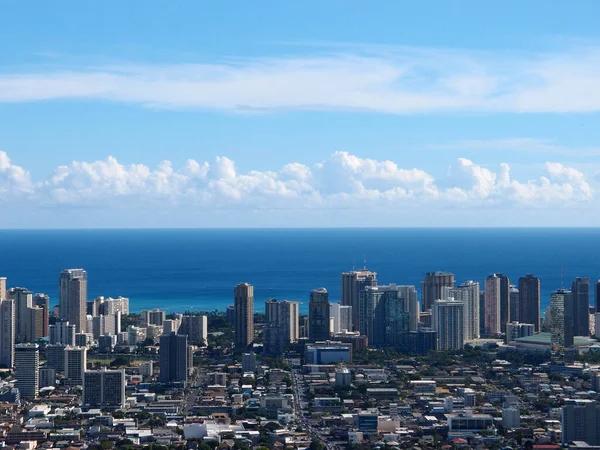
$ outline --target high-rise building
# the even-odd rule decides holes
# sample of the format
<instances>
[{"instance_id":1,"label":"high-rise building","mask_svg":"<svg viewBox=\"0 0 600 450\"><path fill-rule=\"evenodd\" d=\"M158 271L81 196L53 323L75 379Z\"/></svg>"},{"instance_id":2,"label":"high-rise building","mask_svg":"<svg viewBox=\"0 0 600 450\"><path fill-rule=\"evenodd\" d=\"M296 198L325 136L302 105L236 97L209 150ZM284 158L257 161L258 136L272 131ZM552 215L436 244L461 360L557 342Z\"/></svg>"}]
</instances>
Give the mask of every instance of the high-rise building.
<instances>
[{"instance_id":1,"label":"high-rise building","mask_svg":"<svg viewBox=\"0 0 600 450\"><path fill-rule=\"evenodd\" d=\"M390 346L399 349L406 349L408 345L408 334L410 330L410 317L409 306L410 298L406 294L405 290L394 284L384 286L377 286L367 287L361 292L359 305L361 309L360 317L361 321L360 326L361 334L367 336L370 345L378 347Z\"/></svg>"},{"instance_id":2,"label":"high-rise building","mask_svg":"<svg viewBox=\"0 0 600 450\"><path fill-rule=\"evenodd\" d=\"M409 352L416 354L426 354L431 351L435 351L437 348L437 331L433 330L430 328L422 328L417 331L411 331L409 334Z\"/></svg>"},{"instance_id":3,"label":"high-rise building","mask_svg":"<svg viewBox=\"0 0 600 450\"><path fill-rule=\"evenodd\" d=\"M53 344L46 346L45 350L47 359L46 366L50 367L54 369L58 372L64 372L65 368L65 352L64 350L66 346L61 344Z\"/></svg>"},{"instance_id":4,"label":"high-rise building","mask_svg":"<svg viewBox=\"0 0 600 450\"><path fill-rule=\"evenodd\" d=\"M50 299L48 295L42 293L38 293L33 296L32 301L34 307L42 308L42 336L45 337L49 336L49 319L50 303Z\"/></svg>"},{"instance_id":5,"label":"high-rise building","mask_svg":"<svg viewBox=\"0 0 600 450\"><path fill-rule=\"evenodd\" d=\"M145 310L141 312L141 318L145 325L158 325L162 326L164 321L166 318L166 312L162 310L158 309L151 310Z\"/></svg>"},{"instance_id":6,"label":"high-rise building","mask_svg":"<svg viewBox=\"0 0 600 450\"><path fill-rule=\"evenodd\" d=\"M59 280L59 311L61 320L70 322L75 328L77 333L85 332L87 305L87 274L85 270L81 269L66 269L61 272Z\"/></svg>"},{"instance_id":7,"label":"high-rise building","mask_svg":"<svg viewBox=\"0 0 600 450\"><path fill-rule=\"evenodd\" d=\"M23 333L24 338L23 342L35 342L44 337L44 309L36 306L35 307L27 308L26 315L23 319Z\"/></svg>"},{"instance_id":8,"label":"high-rise building","mask_svg":"<svg viewBox=\"0 0 600 450\"><path fill-rule=\"evenodd\" d=\"M352 307L348 305L343 305L340 303L330 303L330 316L333 320L333 326L331 332L334 333L339 333L344 331L342 330L351 331L353 330L352 321Z\"/></svg>"},{"instance_id":9,"label":"high-rise building","mask_svg":"<svg viewBox=\"0 0 600 450\"><path fill-rule=\"evenodd\" d=\"M518 282L519 296L519 322L533 324L537 333L541 330L540 305L540 279L528 273L525 277L521 277Z\"/></svg>"},{"instance_id":10,"label":"high-rise building","mask_svg":"<svg viewBox=\"0 0 600 450\"><path fill-rule=\"evenodd\" d=\"M29 310L32 306L33 293L26 288L18 287L8 289L8 298L14 300L15 310L15 324L16 342L28 342L27 335L27 324L29 317Z\"/></svg>"},{"instance_id":11,"label":"high-rise building","mask_svg":"<svg viewBox=\"0 0 600 450\"><path fill-rule=\"evenodd\" d=\"M299 302L287 301L278 301L275 299L270 299L265 302L265 310L266 326L264 332L264 350L267 355L280 356L284 353L286 344L298 342L299 336Z\"/></svg>"},{"instance_id":12,"label":"high-rise building","mask_svg":"<svg viewBox=\"0 0 600 450\"><path fill-rule=\"evenodd\" d=\"M464 303L451 300L435 300L432 310L432 327L437 333L437 350L459 350L463 349L464 339L463 323L464 319Z\"/></svg>"},{"instance_id":13,"label":"high-rise building","mask_svg":"<svg viewBox=\"0 0 600 450\"><path fill-rule=\"evenodd\" d=\"M227 305L226 310L226 319L228 323L234 324L235 322L235 305Z\"/></svg>"},{"instance_id":14,"label":"high-rise building","mask_svg":"<svg viewBox=\"0 0 600 450\"><path fill-rule=\"evenodd\" d=\"M14 360L15 334L15 312L14 301L10 299L0 299L0 365L6 368L13 368Z\"/></svg>"},{"instance_id":15,"label":"high-rise building","mask_svg":"<svg viewBox=\"0 0 600 450\"><path fill-rule=\"evenodd\" d=\"M358 329L360 322L360 309L359 305L360 297L360 292L364 290L367 286L371 287L377 285L377 274L364 268L364 269L341 273L341 299L340 303L343 305L352 307L352 324L355 330Z\"/></svg>"},{"instance_id":16,"label":"high-rise building","mask_svg":"<svg viewBox=\"0 0 600 450\"><path fill-rule=\"evenodd\" d=\"M595 311L596 313L600 312L600 279L595 283L594 292L594 301Z\"/></svg>"},{"instance_id":17,"label":"high-rise building","mask_svg":"<svg viewBox=\"0 0 600 450\"><path fill-rule=\"evenodd\" d=\"M108 334L113 335L117 335L117 329L116 325L117 321L117 315L120 321L120 314L118 313L115 315L99 315L92 318L92 325L91 330L87 330L92 332L94 339L98 339L102 336Z\"/></svg>"},{"instance_id":18,"label":"high-rise building","mask_svg":"<svg viewBox=\"0 0 600 450\"><path fill-rule=\"evenodd\" d=\"M325 288L311 290L309 305L309 340L318 341L328 340L330 336L330 317L329 294Z\"/></svg>"},{"instance_id":19,"label":"high-rise building","mask_svg":"<svg viewBox=\"0 0 600 450\"><path fill-rule=\"evenodd\" d=\"M418 328L419 317L420 311L420 305L418 299L416 290L414 285L397 285L398 294L398 298L404 299L406 310L409 314L410 322L410 331L416 331Z\"/></svg>"},{"instance_id":20,"label":"high-rise building","mask_svg":"<svg viewBox=\"0 0 600 450\"><path fill-rule=\"evenodd\" d=\"M64 374L70 385L83 385L83 374L87 366L87 348L83 347L68 346L64 348L65 357L64 355Z\"/></svg>"},{"instance_id":21,"label":"high-rise building","mask_svg":"<svg viewBox=\"0 0 600 450\"><path fill-rule=\"evenodd\" d=\"M520 315L520 301L519 292L518 288L514 285L510 285L509 287L510 305L510 309L509 316L512 322L519 321Z\"/></svg>"},{"instance_id":22,"label":"high-rise building","mask_svg":"<svg viewBox=\"0 0 600 450\"><path fill-rule=\"evenodd\" d=\"M480 313L479 309L480 303L480 290L479 283L470 280L453 288L443 287L443 300L453 299L464 304L463 312L465 316L463 321L464 341L470 341L479 338L480 334L480 322L479 324Z\"/></svg>"},{"instance_id":23,"label":"high-rise building","mask_svg":"<svg viewBox=\"0 0 600 450\"><path fill-rule=\"evenodd\" d=\"M94 306L90 307L91 311L96 313L94 315L113 315L119 312L123 315L129 314L129 299L124 297L120 297L114 298L111 297L107 298L100 296L93 300Z\"/></svg>"},{"instance_id":24,"label":"high-rise building","mask_svg":"<svg viewBox=\"0 0 600 450\"><path fill-rule=\"evenodd\" d=\"M254 372L256 369L256 355L253 351L249 353L244 353L242 356L242 371L243 373Z\"/></svg>"},{"instance_id":25,"label":"high-rise building","mask_svg":"<svg viewBox=\"0 0 600 450\"><path fill-rule=\"evenodd\" d=\"M163 322L163 334L169 334L172 332L178 333L181 325L181 321L178 319L168 319Z\"/></svg>"},{"instance_id":26,"label":"high-rise building","mask_svg":"<svg viewBox=\"0 0 600 450\"><path fill-rule=\"evenodd\" d=\"M21 398L32 399L37 398L39 391L39 346L36 344L17 344L15 347L14 362L16 382L16 386L19 390Z\"/></svg>"},{"instance_id":27,"label":"high-rise building","mask_svg":"<svg viewBox=\"0 0 600 450\"><path fill-rule=\"evenodd\" d=\"M581 441L586 443L591 446L596 446L600 445L600 406L593 400L566 400L565 404L562 408L562 443L564 447L570 443L576 441Z\"/></svg>"},{"instance_id":28,"label":"high-rise building","mask_svg":"<svg viewBox=\"0 0 600 450\"><path fill-rule=\"evenodd\" d=\"M0 300L4 300L8 298L7 295L7 278L5 277L0 277Z\"/></svg>"},{"instance_id":29,"label":"high-rise building","mask_svg":"<svg viewBox=\"0 0 600 450\"><path fill-rule=\"evenodd\" d=\"M39 370L39 388L50 387L56 387L56 369L46 366L41 366Z\"/></svg>"},{"instance_id":30,"label":"high-rise building","mask_svg":"<svg viewBox=\"0 0 600 450\"><path fill-rule=\"evenodd\" d=\"M566 348L572 347L574 342L573 339L574 335L573 331L573 296L571 291L560 289L551 294L550 304L551 314L551 342L553 351L560 351Z\"/></svg>"},{"instance_id":31,"label":"high-rise building","mask_svg":"<svg viewBox=\"0 0 600 450\"><path fill-rule=\"evenodd\" d=\"M589 312L590 302L590 279L587 277L577 277L572 283L573 305L573 331L575 336L584 336L589 337L590 335Z\"/></svg>"},{"instance_id":32,"label":"high-rise building","mask_svg":"<svg viewBox=\"0 0 600 450\"><path fill-rule=\"evenodd\" d=\"M186 335L179 335L175 333L170 333L172 334L160 336L160 347L159 351L160 359L160 382L165 384L174 383L183 383L187 382L189 366L190 366L188 344L188 340Z\"/></svg>"},{"instance_id":33,"label":"high-rise building","mask_svg":"<svg viewBox=\"0 0 600 450\"><path fill-rule=\"evenodd\" d=\"M83 392L83 405L90 408L121 409L125 407L125 393L126 383L124 370L109 370L103 369L101 370L95 370L85 371L84 375Z\"/></svg>"},{"instance_id":34,"label":"high-rise building","mask_svg":"<svg viewBox=\"0 0 600 450\"><path fill-rule=\"evenodd\" d=\"M422 310L425 311L431 309L435 301L441 299L443 295L442 288L447 287L453 288L455 282L453 273L437 271L439 272L430 272L425 274L424 279L421 285L422 289Z\"/></svg>"},{"instance_id":35,"label":"high-rise building","mask_svg":"<svg viewBox=\"0 0 600 450\"><path fill-rule=\"evenodd\" d=\"M180 334L188 335L188 341L190 344L202 346L207 345L208 327L207 316L203 315L184 315L182 318L181 325L178 332Z\"/></svg>"},{"instance_id":36,"label":"high-rise building","mask_svg":"<svg viewBox=\"0 0 600 450\"><path fill-rule=\"evenodd\" d=\"M49 326L49 340L50 344L75 345L75 338L76 330L74 325L72 325L67 321L59 321L54 324Z\"/></svg>"},{"instance_id":37,"label":"high-rise building","mask_svg":"<svg viewBox=\"0 0 600 450\"><path fill-rule=\"evenodd\" d=\"M238 353L244 350L254 341L254 290L253 286L247 283L242 283L237 285L234 289L235 321L235 348Z\"/></svg>"},{"instance_id":38,"label":"high-rise building","mask_svg":"<svg viewBox=\"0 0 600 450\"><path fill-rule=\"evenodd\" d=\"M506 323L510 321L510 282L509 278L501 274L492 274L485 278L484 286L485 300L485 333L488 335L496 335L505 332L506 328Z\"/></svg>"}]
</instances>

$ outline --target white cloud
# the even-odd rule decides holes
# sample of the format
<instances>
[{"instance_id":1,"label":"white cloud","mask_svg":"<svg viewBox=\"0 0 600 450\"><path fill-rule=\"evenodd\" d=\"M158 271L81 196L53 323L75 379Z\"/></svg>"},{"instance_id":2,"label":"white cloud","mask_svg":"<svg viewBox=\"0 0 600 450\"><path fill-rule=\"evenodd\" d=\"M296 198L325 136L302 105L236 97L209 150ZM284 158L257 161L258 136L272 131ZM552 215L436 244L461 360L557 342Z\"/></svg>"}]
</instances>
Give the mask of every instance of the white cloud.
<instances>
[{"instance_id":1,"label":"white cloud","mask_svg":"<svg viewBox=\"0 0 600 450\"><path fill-rule=\"evenodd\" d=\"M600 110L600 48L587 46L553 53L498 53L461 50L399 47L331 46L337 53L322 53L301 57L257 58L211 63L156 65L122 65L99 67L75 67L68 70L50 71L44 67L36 71L0 73L0 102L40 101L58 99L93 99L137 104L157 108L211 109L233 111L322 110L374 111L397 114L449 111L534 112L590 112Z\"/></svg>"},{"instance_id":2,"label":"white cloud","mask_svg":"<svg viewBox=\"0 0 600 450\"><path fill-rule=\"evenodd\" d=\"M254 209L323 210L337 208L376 211L395 207L419 210L424 207L461 208L534 206L539 207L567 207L594 201L595 193L584 173L560 163L548 162L539 178L520 181L511 178L509 164L502 164L496 169L481 166L468 159L460 158L450 167L447 176L437 180L425 170L417 168L402 168L395 162L364 158L345 152L335 152L328 158L310 167L293 161L276 171L253 170L240 172L228 157L218 157L212 162L187 161L181 168L174 167L170 161L162 161L155 169L143 164L123 164L113 157L91 162L75 161L68 165L58 167L46 180L33 182L27 170L12 164L6 153L0 151L0 191L4 200L18 199L33 205L76 207L80 206L109 207L118 210L134 210L145 205L162 210L181 206L210 211L223 208Z\"/></svg>"},{"instance_id":3,"label":"white cloud","mask_svg":"<svg viewBox=\"0 0 600 450\"><path fill-rule=\"evenodd\" d=\"M20 166L14 165L6 152L0 150L0 200L5 199L10 199L10 196L29 195L33 190L30 173Z\"/></svg>"}]
</instances>

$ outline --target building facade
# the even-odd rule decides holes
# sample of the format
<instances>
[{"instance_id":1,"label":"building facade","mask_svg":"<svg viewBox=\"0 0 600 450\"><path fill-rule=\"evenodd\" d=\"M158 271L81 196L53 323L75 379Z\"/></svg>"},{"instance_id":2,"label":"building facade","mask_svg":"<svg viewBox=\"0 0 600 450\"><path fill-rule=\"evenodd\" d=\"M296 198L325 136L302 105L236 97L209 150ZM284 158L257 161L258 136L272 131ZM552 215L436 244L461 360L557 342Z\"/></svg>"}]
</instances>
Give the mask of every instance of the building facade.
<instances>
[{"instance_id":1,"label":"building facade","mask_svg":"<svg viewBox=\"0 0 600 450\"><path fill-rule=\"evenodd\" d=\"M485 309L485 335L493 336L505 332L506 328L506 323L510 321L510 282L509 278L501 274L492 274L485 278L484 287Z\"/></svg>"},{"instance_id":2,"label":"building facade","mask_svg":"<svg viewBox=\"0 0 600 450\"><path fill-rule=\"evenodd\" d=\"M573 332L575 336L589 336L590 334L589 312L590 302L590 279L586 277L578 277L572 282L573 308Z\"/></svg>"},{"instance_id":3,"label":"building facade","mask_svg":"<svg viewBox=\"0 0 600 450\"><path fill-rule=\"evenodd\" d=\"M573 317L573 296L570 290L560 289L551 294L550 304L551 328L551 343L553 351L560 351L566 348L572 347L574 342Z\"/></svg>"},{"instance_id":4,"label":"building facade","mask_svg":"<svg viewBox=\"0 0 600 450\"><path fill-rule=\"evenodd\" d=\"M443 287L443 299L453 299L464 304L463 313L464 311L463 329L465 342L479 338L480 334L480 325L479 321L480 315L479 307L480 291L480 287L478 282L468 281L454 288Z\"/></svg>"}]
</instances>

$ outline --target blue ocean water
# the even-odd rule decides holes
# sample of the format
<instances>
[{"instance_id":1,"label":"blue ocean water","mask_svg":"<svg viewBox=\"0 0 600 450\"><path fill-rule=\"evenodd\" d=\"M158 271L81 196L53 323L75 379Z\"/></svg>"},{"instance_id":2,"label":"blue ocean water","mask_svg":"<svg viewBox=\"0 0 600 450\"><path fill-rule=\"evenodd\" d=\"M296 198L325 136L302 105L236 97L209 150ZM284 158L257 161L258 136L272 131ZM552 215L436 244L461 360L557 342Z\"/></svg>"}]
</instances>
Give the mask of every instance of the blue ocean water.
<instances>
[{"instance_id":1,"label":"blue ocean water","mask_svg":"<svg viewBox=\"0 0 600 450\"><path fill-rule=\"evenodd\" d=\"M303 311L307 310L309 293L312 288L327 287L333 301L339 298L340 272L362 267L366 255L368 269L378 272L379 283L414 284L419 292L424 272L439 270L455 272L457 283L472 279L482 283L485 276L494 272L506 273L515 284L523 274L532 273L541 278L542 308L548 305L550 293L561 286L561 266L563 266L565 287L577 276L589 276L593 283L600 275L600 229L382 229L226 229L130 230L0 230L0 276L7 276L9 286L22 286L51 295L51 304L57 303L58 279L61 269L82 267L88 271L88 297L129 296L131 311L157 307L173 312L223 309L232 302L233 286L241 281L255 285L256 311L264 310L264 300L271 298L299 300Z\"/></svg>"}]
</instances>

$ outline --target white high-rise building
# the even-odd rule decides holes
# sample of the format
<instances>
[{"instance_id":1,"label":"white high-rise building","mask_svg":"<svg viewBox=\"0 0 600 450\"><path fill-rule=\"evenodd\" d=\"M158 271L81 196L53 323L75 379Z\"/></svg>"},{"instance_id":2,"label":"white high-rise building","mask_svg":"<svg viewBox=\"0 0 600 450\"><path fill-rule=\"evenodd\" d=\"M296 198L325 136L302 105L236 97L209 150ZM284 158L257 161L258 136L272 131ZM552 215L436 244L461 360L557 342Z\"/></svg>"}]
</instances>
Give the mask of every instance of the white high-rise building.
<instances>
[{"instance_id":1,"label":"white high-rise building","mask_svg":"<svg viewBox=\"0 0 600 450\"><path fill-rule=\"evenodd\" d=\"M14 301L7 299L0 299L0 365L8 368L13 367L14 361L15 335L15 314Z\"/></svg>"},{"instance_id":2,"label":"white high-rise building","mask_svg":"<svg viewBox=\"0 0 600 450\"><path fill-rule=\"evenodd\" d=\"M332 327L330 331L333 333L340 333L346 331L352 331L352 307L348 305L343 305L339 303L330 303L330 318L332 321Z\"/></svg>"},{"instance_id":3,"label":"white high-rise building","mask_svg":"<svg viewBox=\"0 0 600 450\"><path fill-rule=\"evenodd\" d=\"M75 341L76 327L72 325L67 321L61 321L49 326L49 334L50 344L54 345L56 344L71 345L75 345Z\"/></svg>"},{"instance_id":4,"label":"white high-rise building","mask_svg":"<svg viewBox=\"0 0 600 450\"><path fill-rule=\"evenodd\" d=\"M463 323L464 319L464 303L450 300L438 300L434 302L432 310L432 327L437 333L437 350L459 350L463 349L464 339Z\"/></svg>"},{"instance_id":5,"label":"white high-rise building","mask_svg":"<svg viewBox=\"0 0 600 450\"><path fill-rule=\"evenodd\" d=\"M33 399L37 398L39 391L39 346L36 344L19 344L15 346L14 363L15 370L16 386L19 390L21 398L29 399Z\"/></svg>"},{"instance_id":6,"label":"white high-rise building","mask_svg":"<svg viewBox=\"0 0 600 450\"><path fill-rule=\"evenodd\" d=\"M452 300L464 303L464 318L463 322L464 328L464 341L470 341L479 338L480 334L480 325L479 321L480 313L479 309L480 297L480 290L478 282L468 281L454 288L446 287L442 287L443 296L445 300L454 299Z\"/></svg>"},{"instance_id":7,"label":"white high-rise building","mask_svg":"<svg viewBox=\"0 0 600 450\"><path fill-rule=\"evenodd\" d=\"M87 348L81 347L68 346L64 348L65 356L64 363L65 367L64 371L66 380L67 379L71 385L79 385L83 384L83 373L85 372L87 365Z\"/></svg>"}]
</instances>

